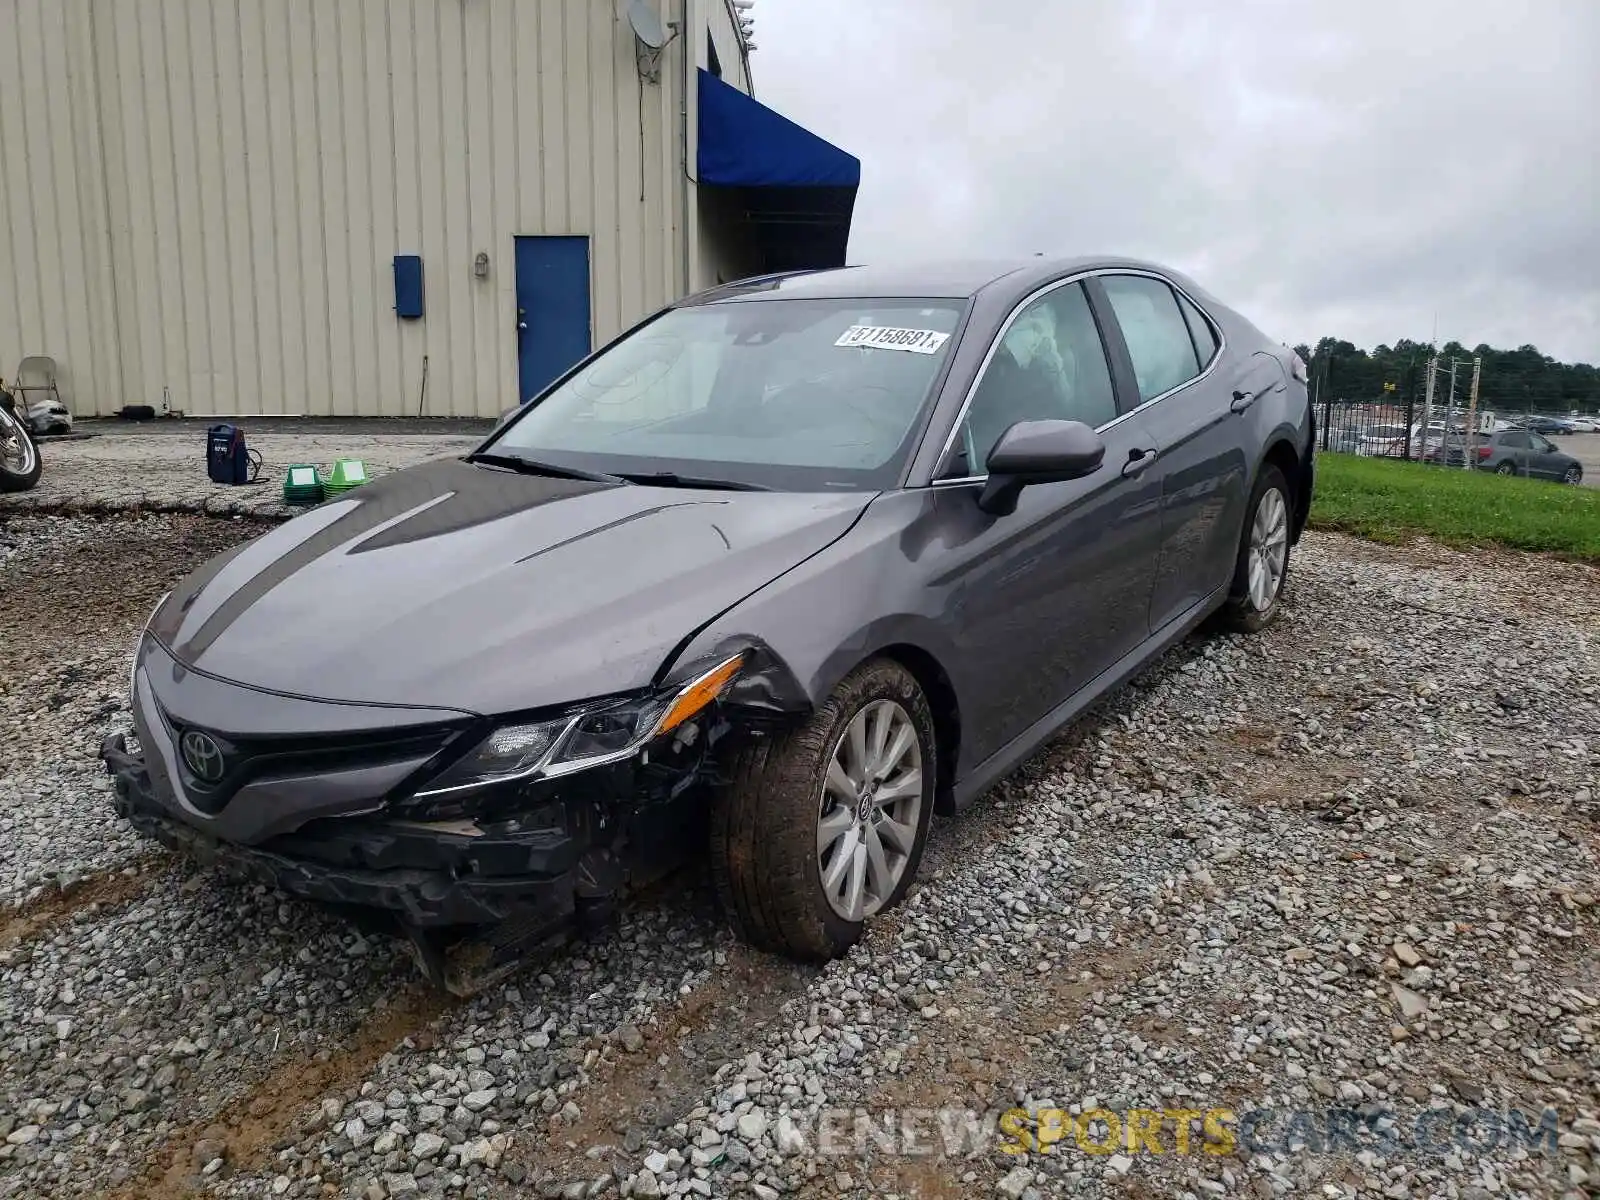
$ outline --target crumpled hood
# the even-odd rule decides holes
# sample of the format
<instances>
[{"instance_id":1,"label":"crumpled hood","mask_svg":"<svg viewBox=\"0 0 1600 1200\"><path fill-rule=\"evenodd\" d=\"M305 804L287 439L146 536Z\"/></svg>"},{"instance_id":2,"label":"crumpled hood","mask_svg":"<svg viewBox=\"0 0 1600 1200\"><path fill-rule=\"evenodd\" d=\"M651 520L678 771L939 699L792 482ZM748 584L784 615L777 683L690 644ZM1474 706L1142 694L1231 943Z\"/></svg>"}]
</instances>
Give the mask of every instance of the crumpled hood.
<instances>
[{"instance_id":1,"label":"crumpled hood","mask_svg":"<svg viewBox=\"0 0 1600 1200\"><path fill-rule=\"evenodd\" d=\"M153 619L150 630L183 664L208 674L264 690L352 703L421 705L495 714L564 703L646 686L683 639L707 621L845 534L873 495L718 492L604 484L515 474L449 458L382 477L213 559L181 582Z\"/></svg>"}]
</instances>

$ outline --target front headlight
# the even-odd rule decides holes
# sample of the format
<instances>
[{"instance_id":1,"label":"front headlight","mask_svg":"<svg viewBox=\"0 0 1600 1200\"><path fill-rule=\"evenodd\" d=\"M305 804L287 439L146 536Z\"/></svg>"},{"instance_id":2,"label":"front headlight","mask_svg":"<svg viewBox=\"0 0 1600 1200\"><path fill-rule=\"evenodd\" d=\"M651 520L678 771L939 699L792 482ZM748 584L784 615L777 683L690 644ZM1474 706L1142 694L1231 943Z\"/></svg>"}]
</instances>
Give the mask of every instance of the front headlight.
<instances>
[{"instance_id":1,"label":"front headlight","mask_svg":"<svg viewBox=\"0 0 1600 1200\"><path fill-rule=\"evenodd\" d=\"M714 702L735 679L745 657L742 653L724 660L675 690L638 699L595 706L542 722L501 726L416 795L425 797L528 778L554 778L624 759L654 739L671 733Z\"/></svg>"}]
</instances>

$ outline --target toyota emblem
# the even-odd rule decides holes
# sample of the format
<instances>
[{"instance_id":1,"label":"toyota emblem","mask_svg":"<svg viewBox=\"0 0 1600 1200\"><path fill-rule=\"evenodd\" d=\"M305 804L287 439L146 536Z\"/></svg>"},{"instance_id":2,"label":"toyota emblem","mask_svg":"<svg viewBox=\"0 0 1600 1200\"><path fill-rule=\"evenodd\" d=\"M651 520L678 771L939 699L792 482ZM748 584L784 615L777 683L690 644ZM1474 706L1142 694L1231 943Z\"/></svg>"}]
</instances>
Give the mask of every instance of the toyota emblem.
<instances>
[{"instance_id":1,"label":"toyota emblem","mask_svg":"<svg viewBox=\"0 0 1600 1200\"><path fill-rule=\"evenodd\" d=\"M191 730L183 734L180 744L180 750L184 763L199 782L206 784L214 784L220 781L225 773L225 760L222 748L209 734L196 730Z\"/></svg>"}]
</instances>

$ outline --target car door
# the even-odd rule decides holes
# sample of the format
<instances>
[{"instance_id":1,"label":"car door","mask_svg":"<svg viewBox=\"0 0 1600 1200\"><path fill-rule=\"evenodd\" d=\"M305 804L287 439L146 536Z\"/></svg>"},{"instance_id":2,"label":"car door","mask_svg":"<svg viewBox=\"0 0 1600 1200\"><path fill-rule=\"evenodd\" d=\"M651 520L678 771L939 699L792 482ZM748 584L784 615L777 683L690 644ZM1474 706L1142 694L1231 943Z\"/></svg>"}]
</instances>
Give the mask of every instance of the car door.
<instances>
[{"instance_id":1,"label":"car door","mask_svg":"<svg viewBox=\"0 0 1600 1200\"><path fill-rule=\"evenodd\" d=\"M1056 284L1019 307L998 333L947 444L934 478L939 539L928 551L940 557L926 566L932 585L946 590L942 605L964 697L962 758L969 764L981 763L1147 640L1149 596L1160 538L1159 486L1144 468L1157 459L1155 444L1138 416L1125 417L1097 320L1080 281ZM984 461L1002 432L1018 420L1077 419L1098 429L1107 447L1102 467L1089 477L1025 487L1011 515L987 515L975 504L985 482Z\"/></svg>"},{"instance_id":2,"label":"car door","mask_svg":"<svg viewBox=\"0 0 1600 1200\"><path fill-rule=\"evenodd\" d=\"M1531 448L1528 460L1528 474L1536 478L1551 480L1561 480L1566 468L1566 456L1549 440L1540 433L1529 433Z\"/></svg>"},{"instance_id":3,"label":"car door","mask_svg":"<svg viewBox=\"0 0 1600 1200\"><path fill-rule=\"evenodd\" d=\"M1222 340L1215 326L1188 297L1161 278L1149 274L1115 273L1099 276L1094 283L1103 288L1137 382L1142 417L1162 451L1153 471L1161 481L1162 534L1150 601L1149 626L1154 632L1182 619L1229 582L1234 572L1254 457L1246 452L1253 428L1249 407L1269 392L1288 385L1282 367L1271 354L1257 353L1236 364L1223 361Z\"/></svg>"}]
</instances>

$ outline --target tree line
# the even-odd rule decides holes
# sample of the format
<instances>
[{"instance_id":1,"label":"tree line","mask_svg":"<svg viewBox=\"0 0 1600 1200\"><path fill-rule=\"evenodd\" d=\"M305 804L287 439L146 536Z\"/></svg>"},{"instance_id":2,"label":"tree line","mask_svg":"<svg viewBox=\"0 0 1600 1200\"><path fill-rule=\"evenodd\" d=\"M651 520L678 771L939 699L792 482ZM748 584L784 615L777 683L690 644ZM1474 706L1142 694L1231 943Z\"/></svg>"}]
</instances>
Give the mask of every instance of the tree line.
<instances>
[{"instance_id":1,"label":"tree line","mask_svg":"<svg viewBox=\"0 0 1600 1200\"><path fill-rule=\"evenodd\" d=\"M1586 363L1563 363L1541 353L1534 345L1524 345L1510 351L1481 344L1471 350L1452 340L1437 349L1437 356L1447 372L1450 358L1457 358L1457 401L1466 403L1474 355L1482 356L1479 407L1499 411L1563 414L1576 410L1586 413L1600 412L1600 368ZM1380 345L1369 352L1341 339L1322 337L1314 348L1301 344L1294 348L1308 365L1319 399L1347 402L1422 399L1426 381L1426 363L1435 350L1428 344L1402 339L1392 345ZM1445 401L1449 383L1443 374L1435 382L1435 399Z\"/></svg>"}]
</instances>

